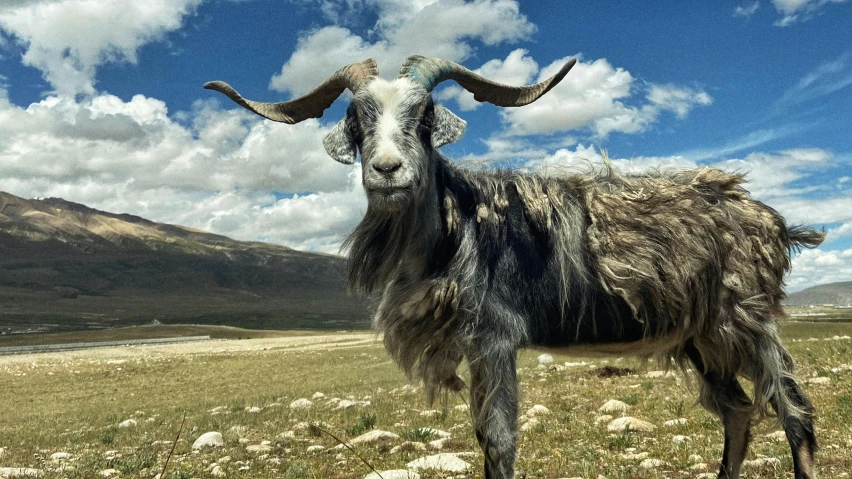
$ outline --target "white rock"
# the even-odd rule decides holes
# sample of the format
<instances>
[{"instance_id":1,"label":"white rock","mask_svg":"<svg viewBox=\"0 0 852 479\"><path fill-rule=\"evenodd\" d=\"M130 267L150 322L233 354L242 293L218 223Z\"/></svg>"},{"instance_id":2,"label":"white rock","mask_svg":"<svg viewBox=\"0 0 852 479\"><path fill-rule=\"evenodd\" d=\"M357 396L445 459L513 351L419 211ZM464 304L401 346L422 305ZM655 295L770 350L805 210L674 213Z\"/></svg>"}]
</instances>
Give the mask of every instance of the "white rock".
<instances>
[{"instance_id":1,"label":"white rock","mask_svg":"<svg viewBox=\"0 0 852 479\"><path fill-rule=\"evenodd\" d=\"M540 365L545 365L552 364L554 361L552 355L548 354L545 353L538 356L537 360Z\"/></svg>"},{"instance_id":2,"label":"white rock","mask_svg":"<svg viewBox=\"0 0 852 479\"><path fill-rule=\"evenodd\" d=\"M289 404L290 409L301 409L308 408L314 404L311 401L305 398L301 398L296 400L295 400Z\"/></svg>"},{"instance_id":3,"label":"white rock","mask_svg":"<svg viewBox=\"0 0 852 479\"><path fill-rule=\"evenodd\" d=\"M340 400L337 405L334 409L346 409L357 406L361 407L365 407L371 405L370 401L364 401L344 400Z\"/></svg>"},{"instance_id":4,"label":"white rock","mask_svg":"<svg viewBox=\"0 0 852 479\"><path fill-rule=\"evenodd\" d=\"M224 442L223 437L221 433L213 431L207 432L198 437L193 444L191 449L201 449L207 447L224 447Z\"/></svg>"},{"instance_id":5,"label":"white rock","mask_svg":"<svg viewBox=\"0 0 852 479\"><path fill-rule=\"evenodd\" d=\"M137 421L134 419L129 419L120 423L118 426L122 428L133 427L137 425Z\"/></svg>"},{"instance_id":6,"label":"white rock","mask_svg":"<svg viewBox=\"0 0 852 479\"><path fill-rule=\"evenodd\" d=\"M657 370L659 371L650 371L645 374L646 379L647 378L661 378L665 376L666 376L666 371L661 371Z\"/></svg>"},{"instance_id":7,"label":"white rock","mask_svg":"<svg viewBox=\"0 0 852 479\"><path fill-rule=\"evenodd\" d=\"M635 453L631 452L632 453L626 453L621 455L622 458L626 460L643 460L648 458L649 454L648 452Z\"/></svg>"},{"instance_id":8,"label":"white rock","mask_svg":"<svg viewBox=\"0 0 852 479\"><path fill-rule=\"evenodd\" d=\"M50 459L54 461L64 461L68 460L72 458L72 454L65 452L56 452L56 453L51 454Z\"/></svg>"},{"instance_id":9,"label":"white rock","mask_svg":"<svg viewBox=\"0 0 852 479\"><path fill-rule=\"evenodd\" d=\"M367 475L363 479L420 479L420 475L416 472L403 469L399 469L397 470L392 470L382 471L379 475L374 472Z\"/></svg>"},{"instance_id":10,"label":"white rock","mask_svg":"<svg viewBox=\"0 0 852 479\"><path fill-rule=\"evenodd\" d=\"M548 415L552 412L546 407L542 405L535 405L527 411L526 416L530 418L542 415Z\"/></svg>"},{"instance_id":11,"label":"white rock","mask_svg":"<svg viewBox=\"0 0 852 479\"><path fill-rule=\"evenodd\" d=\"M695 479L713 479L717 478L717 474L708 472L709 473L702 473L697 475Z\"/></svg>"},{"instance_id":12,"label":"white rock","mask_svg":"<svg viewBox=\"0 0 852 479\"><path fill-rule=\"evenodd\" d=\"M259 407L253 406L255 407L246 407L244 410L245 412L250 413L259 413L263 410Z\"/></svg>"},{"instance_id":13,"label":"white rock","mask_svg":"<svg viewBox=\"0 0 852 479\"><path fill-rule=\"evenodd\" d=\"M7 479L12 479L34 477L42 477L42 471L38 469L30 468L4 467L0 467L0 477Z\"/></svg>"},{"instance_id":14,"label":"white rock","mask_svg":"<svg viewBox=\"0 0 852 479\"><path fill-rule=\"evenodd\" d=\"M463 411L461 412L467 411L469 410L469 406L466 404L463 404L454 406L455 411Z\"/></svg>"},{"instance_id":15,"label":"white rock","mask_svg":"<svg viewBox=\"0 0 852 479\"><path fill-rule=\"evenodd\" d=\"M223 477L227 475L227 473L223 470L222 470L221 466L217 464L211 469L210 474L215 477Z\"/></svg>"},{"instance_id":16,"label":"white rock","mask_svg":"<svg viewBox=\"0 0 852 479\"><path fill-rule=\"evenodd\" d=\"M316 392L312 395L312 399L316 400L325 398L326 397L325 394L324 394L320 392Z\"/></svg>"},{"instance_id":17,"label":"white rock","mask_svg":"<svg viewBox=\"0 0 852 479\"><path fill-rule=\"evenodd\" d=\"M399 436L391 432L379 430L372 430L357 437L348 442L352 445L381 443L398 440Z\"/></svg>"},{"instance_id":18,"label":"white rock","mask_svg":"<svg viewBox=\"0 0 852 479\"><path fill-rule=\"evenodd\" d=\"M632 432L636 431L641 432L650 432L656 429L654 425L646 421L627 416L626 417L616 418L607 425L607 430L611 432L621 432L628 431Z\"/></svg>"},{"instance_id":19,"label":"white rock","mask_svg":"<svg viewBox=\"0 0 852 479\"><path fill-rule=\"evenodd\" d=\"M826 377L815 377L817 378L812 378L808 380L808 384L817 384L822 385L827 384L830 382L830 378Z\"/></svg>"},{"instance_id":20,"label":"white rock","mask_svg":"<svg viewBox=\"0 0 852 479\"><path fill-rule=\"evenodd\" d=\"M456 454L446 453L442 453L416 459L406 465L408 468L417 470L424 469L429 469L447 472L464 472L470 469L471 465L465 461L459 458Z\"/></svg>"},{"instance_id":21,"label":"white rock","mask_svg":"<svg viewBox=\"0 0 852 479\"><path fill-rule=\"evenodd\" d=\"M428 417L432 417L439 416L442 414L442 410L424 410L420 412L420 416Z\"/></svg>"},{"instance_id":22,"label":"white rock","mask_svg":"<svg viewBox=\"0 0 852 479\"><path fill-rule=\"evenodd\" d=\"M680 435L676 435L672 437L672 441L676 443L684 443L688 441L691 441L693 439L689 436Z\"/></svg>"},{"instance_id":23,"label":"white rock","mask_svg":"<svg viewBox=\"0 0 852 479\"><path fill-rule=\"evenodd\" d=\"M257 453L257 454L270 452L274 448L270 445L266 444L258 444L256 445L250 445L246 447L246 451L250 453Z\"/></svg>"},{"instance_id":24,"label":"white rock","mask_svg":"<svg viewBox=\"0 0 852 479\"><path fill-rule=\"evenodd\" d=\"M306 450L307 453L313 453L322 451L326 448L325 447L321 445L311 445L313 446L309 446Z\"/></svg>"},{"instance_id":25,"label":"white rock","mask_svg":"<svg viewBox=\"0 0 852 479\"><path fill-rule=\"evenodd\" d=\"M219 459L218 459L217 463L221 465L227 464L231 462L232 461L232 457L230 456L225 456Z\"/></svg>"},{"instance_id":26,"label":"white rock","mask_svg":"<svg viewBox=\"0 0 852 479\"><path fill-rule=\"evenodd\" d=\"M613 418L613 416L609 415L600 415L602 416L597 416L594 420L594 424L599 424L605 422L610 422Z\"/></svg>"},{"instance_id":27,"label":"white rock","mask_svg":"<svg viewBox=\"0 0 852 479\"><path fill-rule=\"evenodd\" d=\"M631 406L619 400L611 399L603 404L598 410L599 412L609 414L625 413Z\"/></svg>"},{"instance_id":28,"label":"white rock","mask_svg":"<svg viewBox=\"0 0 852 479\"><path fill-rule=\"evenodd\" d=\"M99 475L103 477L108 478L116 477L120 475L119 471L115 469L106 469L99 472Z\"/></svg>"},{"instance_id":29,"label":"white rock","mask_svg":"<svg viewBox=\"0 0 852 479\"><path fill-rule=\"evenodd\" d=\"M656 459L652 459L644 459L639 465L640 468L647 469L652 469L660 467L666 464L662 460Z\"/></svg>"},{"instance_id":30,"label":"white rock","mask_svg":"<svg viewBox=\"0 0 852 479\"><path fill-rule=\"evenodd\" d=\"M449 438L453 435L451 433L433 428L426 427L424 428L420 428L423 432L439 438Z\"/></svg>"},{"instance_id":31,"label":"white rock","mask_svg":"<svg viewBox=\"0 0 852 479\"><path fill-rule=\"evenodd\" d=\"M703 460L702 456L695 454L694 454L690 456L689 459L692 462L699 462L703 461Z\"/></svg>"},{"instance_id":32,"label":"white rock","mask_svg":"<svg viewBox=\"0 0 852 479\"><path fill-rule=\"evenodd\" d=\"M520 430L524 432L530 431L531 430L540 424L539 419L534 417L532 418L531 418L526 422L520 426Z\"/></svg>"},{"instance_id":33,"label":"white rock","mask_svg":"<svg viewBox=\"0 0 852 479\"><path fill-rule=\"evenodd\" d=\"M235 425L235 426L230 427L229 432L233 433L239 436L241 436L247 433L248 432L248 428L244 426Z\"/></svg>"},{"instance_id":34,"label":"white rock","mask_svg":"<svg viewBox=\"0 0 852 479\"><path fill-rule=\"evenodd\" d=\"M664 422L663 425L667 427L672 427L680 425L684 425L688 423L686 418L676 418L678 419L669 420Z\"/></svg>"}]
</instances>

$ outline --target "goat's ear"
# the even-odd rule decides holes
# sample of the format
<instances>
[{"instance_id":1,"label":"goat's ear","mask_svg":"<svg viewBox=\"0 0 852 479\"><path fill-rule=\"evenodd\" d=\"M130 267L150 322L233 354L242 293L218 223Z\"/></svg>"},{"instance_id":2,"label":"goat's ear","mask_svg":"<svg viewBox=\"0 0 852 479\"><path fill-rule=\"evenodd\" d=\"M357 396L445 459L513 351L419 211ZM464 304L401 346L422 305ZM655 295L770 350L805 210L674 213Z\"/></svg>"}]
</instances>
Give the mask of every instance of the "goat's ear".
<instances>
[{"instance_id":1,"label":"goat's ear","mask_svg":"<svg viewBox=\"0 0 852 479\"><path fill-rule=\"evenodd\" d=\"M466 127L466 121L458 117L446 108L439 105L435 105L434 110L434 124L431 135L431 139L433 148L438 148L442 146L456 141L460 139L464 132Z\"/></svg>"},{"instance_id":2,"label":"goat's ear","mask_svg":"<svg viewBox=\"0 0 852 479\"><path fill-rule=\"evenodd\" d=\"M357 146L353 137L349 129L346 124L346 118L334 126L331 131L327 134L323 140L323 144L328 154L337 161L346 164L354 164L357 153Z\"/></svg>"}]
</instances>

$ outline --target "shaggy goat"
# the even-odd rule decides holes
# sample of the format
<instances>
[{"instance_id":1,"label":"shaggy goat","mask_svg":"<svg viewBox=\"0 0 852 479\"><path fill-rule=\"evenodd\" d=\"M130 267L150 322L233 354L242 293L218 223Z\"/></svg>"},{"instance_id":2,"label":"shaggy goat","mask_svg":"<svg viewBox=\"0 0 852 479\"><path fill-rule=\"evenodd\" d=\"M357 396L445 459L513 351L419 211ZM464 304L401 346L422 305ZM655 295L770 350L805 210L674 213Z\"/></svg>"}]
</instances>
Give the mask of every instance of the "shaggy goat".
<instances>
[{"instance_id":1,"label":"shaggy goat","mask_svg":"<svg viewBox=\"0 0 852 479\"><path fill-rule=\"evenodd\" d=\"M456 369L465 358L470 366L471 415L485 459L485 478L513 478L516 449L518 394L515 352L525 346L572 351L655 357L696 373L700 380L700 403L723 421L726 436L719 477L737 478L746 453L753 415L766 416L772 407L784 428L792 450L796 478L813 478L814 438L812 405L793 378L793 361L778 336L776 319L782 317L783 279L795 249L819 245L824 235L804 227L789 227L776 211L747 195L741 176L710 168L625 176L606 168L600 174L548 176L510 171L469 171L455 166L436 149L461 137L466 123L432 100L431 91L441 81L452 79L483 101L502 106L524 106L547 92L566 75L576 61L570 61L553 77L532 86L512 87L491 82L452 62L415 56L408 58L395 81L382 80L372 59L344 67L307 95L281 104L248 101L223 82L210 82L204 87L222 92L242 106L269 119L290 124L318 116L348 87L354 94L345 117L323 140L332 158L351 165L360 150L363 183L369 201L365 217L348 239L350 288L364 293L383 292L374 320L389 353L411 377L423 379L430 402L441 389L457 391L465 386ZM754 383L753 399L740 387L739 375Z\"/></svg>"}]
</instances>

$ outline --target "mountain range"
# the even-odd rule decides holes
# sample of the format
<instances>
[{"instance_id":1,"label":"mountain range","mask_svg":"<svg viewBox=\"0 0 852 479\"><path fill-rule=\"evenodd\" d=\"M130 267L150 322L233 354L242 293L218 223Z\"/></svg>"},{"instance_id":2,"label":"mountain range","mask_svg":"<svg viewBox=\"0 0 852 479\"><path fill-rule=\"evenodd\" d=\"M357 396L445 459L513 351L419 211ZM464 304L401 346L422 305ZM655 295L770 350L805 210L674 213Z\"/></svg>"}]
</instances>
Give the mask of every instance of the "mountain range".
<instances>
[{"instance_id":1,"label":"mountain range","mask_svg":"<svg viewBox=\"0 0 852 479\"><path fill-rule=\"evenodd\" d=\"M154 320L166 323L225 324L250 328L283 329L360 329L369 327L368 300L347 295L345 259L338 256L298 251L283 246L258 242L247 242L180 226L153 222L137 216L109 213L57 198L28 200L0 191L0 332L72 330L148 323Z\"/></svg>"}]
</instances>

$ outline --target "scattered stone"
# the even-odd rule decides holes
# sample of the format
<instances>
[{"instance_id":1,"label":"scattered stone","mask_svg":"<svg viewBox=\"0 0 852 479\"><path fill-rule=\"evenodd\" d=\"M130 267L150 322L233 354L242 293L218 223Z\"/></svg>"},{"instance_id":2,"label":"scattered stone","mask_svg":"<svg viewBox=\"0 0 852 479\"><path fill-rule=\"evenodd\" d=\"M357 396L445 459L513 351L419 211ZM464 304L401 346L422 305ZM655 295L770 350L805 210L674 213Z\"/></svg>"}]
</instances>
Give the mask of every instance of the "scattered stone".
<instances>
[{"instance_id":1,"label":"scattered stone","mask_svg":"<svg viewBox=\"0 0 852 479\"><path fill-rule=\"evenodd\" d=\"M667 372L665 371L658 370L656 371L648 371L644 376L647 378L661 378L666 376Z\"/></svg>"},{"instance_id":2,"label":"scattered stone","mask_svg":"<svg viewBox=\"0 0 852 479\"><path fill-rule=\"evenodd\" d=\"M296 400L295 400L289 404L290 409L303 409L308 408L314 404L311 401L305 398L301 398Z\"/></svg>"},{"instance_id":3,"label":"scattered stone","mask_svg":"<svg viewBox=\"0 0 852 479\"><path fill-rule=\"evenodd\" d=\"M347 409L353 407L365 407L370 405L372 403L369 401L363 401L345 400L341 400L337 402L337 406L333 409Z\"/></svg>"},{"instance_id":4,"label":"scattered stone","mask_svg":"<svg viewBox=\"0 0 852 479\"><path fill-rule=\"evenodd\" d=\"M661 467L666 464L662 460L656 459L652 459L644 459L639 465L640 468L647 469L652 469L656 468Z\"/></svg>"},{"instance_id":5,"label":"scattered stone","mask_svg":"<svg viewBox=\"0 0 852 479\"><path fill-rule=\"evenodd\" d=\"M239 436L241 436L247 433L248 432L248 428L244 426L240 426L239 425L235 426L232 426L229 430L229 432L233 433Z\"/></svg>"},{"instance_id":6,"label":"scattered stone","mask_svg":"<svg viewBox=\"0 0 852 479\"><path fill-rule=\"evenodd\" d=\"M676 443L684 443L688 441L691 441L693 439L689 436L680 435L676 435L672 437L672 441Z\"/></svg>"},{"instance_id":7,"label":"scattered stone","mask_svg":"<svg viewBox=\"0 0 852 479\"><path fill-rule=\"evenodd\" d=\"M109 478L116 477L120 475L120 472L116 469L106 469L99 472L99 475L105 478Z\"/></svg>"},{"instance_id":8,"label":"scattered stone","mask_svg":"<svg viewBox=\"0 0 852 479\"><path fill-rule=\"evenodd\" d=\"M742 465L744 469L745 468L761 468L767 466L771 466L774 468L780 467L780 460L777 458L759 458L757 459L744 461Z\"/></svg>"},{"instance_id":9,"label":"scattered stone","mask_svg":"<svg viewBox=\"0 0 852 479\"><path fill-rule=\"evenodd\" d=\"M526 414L527 417L531 418L542 415L548 415L552 412L546 407L542 405L535 405L527 411Z\"/></svg>"},{"instance_id":10,"label":"scattered stone","mask_svg":"<svg viewBox=\"0 0 852 479\"><path fill-rule=\"evenodd\" d=\"M610 414L624 413L631 407L628 404L619 400L611 399L603 404L598 410L600 412Z\"/></svg>"},{"instance_id":11,"label":"scattered stone","mask_svg":"<svg viewBox=\"0 0 852 479\"><path fill-rule=\"evenodd\" d=\"M441 438L429 442L429 446L433 449L438 450L444 449L443 448L445 444L449 439L450 438Z\"/></svg>"},{"instance_id":12,"label":"scattered stone","mask_svg":"<svg viewBox=\"0 0 852 479\"><path fill-rule=\"evenodd\" d=\"M285 431L281 433L280 433L275 437L278 439L291 439L295 438L296 435L294 431Z\"/></svg>"},{"instance_id":13,"label":"scattered stone","mask_svg":"<svg viewBox=\"0 0 852 479\"><path fill-rule=\"evenodd\" d=\"M348 442L351 445L383 443L400 439L398 435L391 432L379 430L373 430L359 436Z\"/></svg>"},{"instance_id":14,"label":"scattered stone","mask_svg":"<svg viewBox=\"0 0 852 479\"><path fill-rule=\"evenodd\" d=\"M222 465L230 463L232 460L231 456L224 456L217 461L217 464Z\"/></svg>"},{"instance_id":15,"label":"scattered stone","mask_svg":"<svg viewBox=\"0 0 852 479\"><path fill-rule=\"evenodd\" d=\"M420 412L420 416L428 417L432 417L439 416L442 414L442 410L424 410Z\"/></svg>"},{"instance_id":16,"label":"scattered stone","mask_svg":"<svg viewBox=\"0 0 852 479\"><path fill-rule=\"evenodd\" d=\"M703 461L703 457L697 454L694 454L690 456L689 459L691 462L701 462Z\"/></svg>"},{"instance_id":17,"label":"scattered stone","mask_svg":"<svg viewBox=\"0 0 852 479\"><path fill-rule=\"evenodd\" d=\"M419 428L424 432L430 434L439 438L449 438L453 435L452 434L448 432L432 428L427 427L425 428Z\"/></svg>"},{"instance_id":18,"label":"scattered stone","mask_svg":"<svg viewBox=\"0 0 852 479\"><path fill-rule=\"evenodd\" d=\"M830 378L826 377L817 377L807 380L808 384L815 384L822 385L827 384L830 382Z\"/></svg>"},{"instance_id":19,"label":"scattered stone","mask_svg":"<svg viewBox=\"0 0 852 479\"><path fill-rule=\"evenodd\" d=\"M210 474L215 477L223 477L227 475L227 473L222 469L220 465L217 464L211 469Z\"/></svg>"},{"instance_id":20,"label":"scattered stone","mask_svg":"<svg viewBox=\"0 0 852 479\"><path fill-rule=\"evenodd\" d=\"M4 467L0 467L0 477L7 479L12 479L34 477L42 477L42 471L38 469L30 468Z\"/></svg>"},{"instance_id":21,"label":"scattered stone","mask_svg":"<svg viewBox=\"0 0 852 479\"><path fill-rule=\"evenodd\" d=\"M254 414L255 413L259 413L263 410L259 407L255 406L251 407L246 407L244 410L245 412Z\"/></svg>"},{"instance_id":22,"label":"scattered stone","mask_svg":"<svg viewBox=\"0 0 852 479\"><path fill-rule=\"evenodd\" d=\"M465 472L472 466L468 463L460 458L455 454L447 453L438 454L419 458L407 464L406 467L417 470L424 469L428 469L447 472Z\"/></svg>"},{"instance_id":23,"label":"scattered stone","mask_svg":"<svg viewBox=\"0 0 852 479\"><path fill-rule=\"evenodd\" d=\"M610 422L613 418L613 416L609 415L600 415L602 416L597 416L594 420L594 424L599 424L605 422Z\"/></svg>"},{"instance_id":24,"label":"scattered stone","mask_svg":"<svg viewBox=\"0 0 852 479\"><path fill-rule=\"evenodd\" d=\"M124 428L133 427L137 425L137 421L134 419L129 419L122 422L118 425L119 427Z\"/></svg>"},{"instance_id":25,"label":"scattered stone","mask_svg":"<svg viewBox=\"0 0 852 479\"><path fill-rule=\"evenodd\" d=\"M312 399L316 400L325 398L326 397L325 394L324 394L320 392L315 392L312 397Z\"/></svg>"},{"instance_id":26,"label":"scattered stone","mask_svg":"<svg viewBox=\"0 0 852 479\"><path fill-rule=\"evenodd\" d=\"M454 407L455 410L458 411L463 411L461 412L469 411L469 406L466 404L462 404Z\"/></svg>"},{"instance_id":27,"label":"scattered stone","mask_svg":"<svg viewBox=\"0 0 852 479\"><path fill-rule=\"evenodd\" d=\"M717 474L708 472L709 473L702 473L697 475L695 479L713 479L717 478Z\"/></svg>"},{"instance_id":28,"label":"scattered stone","mask_svg":"<svg viewBox=\"0 0 852 479\"><path fill-rule=\"evenodd\" d=\"M608 431L613 432L650 432L656 429L654 425L646 421L627 416L615 419L608 424L607 427Z\"/></svg>"},{"instance_id":29,"label":"scattered stone","mask_svg":"<svg viewBox=\"0 0 852 479\"><path fill-rule=\"evenodd\" d=\"M680 425L684 425L688 422L686 418L680 418L676 419L670 420L664 422L663 425L667 427L672 427Z\"/></svg>"},{"instance_id":30,"label":"scattered stone","mask_svg":"<svg viewBox=\"0 0 852 479\"><path fill-rule=\"evenodd\" d=\"M266 453L272 451L273 447L268 444L258 444L256 445L250 445L246 447L246 451L250 453L257 453L255 454Z\"/></svg>"},{"instance_id":31,"label":"scattered stone","mask_svg":"<svg viewBox=\"0 0 852 479\"><path fill-rule=\"evenodd\" d=\"M406 452L421 451L426 451L427 449L426 445L422 443L418 442L407 441L397 446L396 446L390 450L390 454L395 454L402 451Z\"/></svg>"},{"instance_id":32,"label":"scattered stone","mask_svg":"<svg viewBox=\"0 0 852 479\"><path fill-rule=\"evenodd\" d=\"M213 431L202 434L196 439L191 448L195 450L206 448L204 447L224 447L224 442L223 437L221 433Z\"/></svg>"},{"instance_id":33,"label":"scattered stone","mask_svg":"<svg viewBox=\"0 0 852 479\"><path fill-rule=\"evenodd\" d=\"M72 454L65 452L56 452L56 453L51 454L50 459L54 461L66 461L72 458Z\"/></svg>"},{"instance_id":34,"label":"scattered stone","mask_svg":"<svg viewBox=\"0 0 852 479\"><path fill-rule=\"evenodd\" d=\"M520 430L524 432L530 431L531 430L540 424L539 419L534 417L529 419L526 422L520 426Z\"/></svg>"},{"instance_id":35,"label":"scattered stone","mask_svg":"<svg viewBox=\"0 0 852 479\"><path fill-rule=\"evenodd\" d=\"M700 470L704 470L707 469L708 465L707 464L702 462L698 462L690 466L690 470L696 471Z\"/></svg>"},{"instance_id":36,"label":"scattered stone","mask_svg":"<svg viewBox=\"0 0 852 479\"><path fill-rule=\"evenodd\" d=\"M537 360L540 365L545 365L552 364L554 361L552 355L548 354L545 353L538 356Z\"/></svg>"},{"instance_id":37,"label":"scattered stone","mask_svg":"<svg viewBox=\"0 0 852 479\"><path fill-rule=\"evenodd\" d=\"M648 452L634 453L636 452L630 452L621 455L622 459L629 460L643 460L648 458L649 454Z\"/></svg>"},{"instance_id":38,"label":"scattered stone","mask_svg":"<svg viewBox=\"0 0 852 479\"><path fill-rule=\"evenodd\" d=\"M391 470L383 471L379 474L373 472L364 477L364 479L420 479L420 475L416 472L403 469L399 469L397 470Z\"/></svg>"},{"instance_id":39,"label":"scattered stone","mask_svg":"<svg viewBox=\"0 0 852 479\"><path fill-rule=\"evenodd\" d=\"M326 448L325 447L321 445L311 445L313 446L309 446L306 450L307 453L313 453L322 451Z\"/></svg>"}]
</instances>

